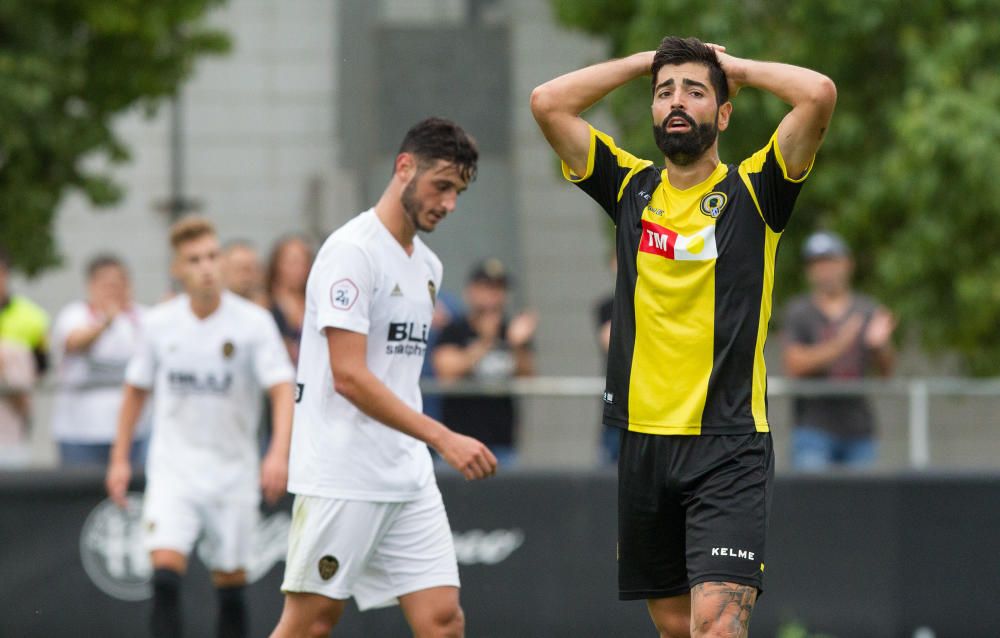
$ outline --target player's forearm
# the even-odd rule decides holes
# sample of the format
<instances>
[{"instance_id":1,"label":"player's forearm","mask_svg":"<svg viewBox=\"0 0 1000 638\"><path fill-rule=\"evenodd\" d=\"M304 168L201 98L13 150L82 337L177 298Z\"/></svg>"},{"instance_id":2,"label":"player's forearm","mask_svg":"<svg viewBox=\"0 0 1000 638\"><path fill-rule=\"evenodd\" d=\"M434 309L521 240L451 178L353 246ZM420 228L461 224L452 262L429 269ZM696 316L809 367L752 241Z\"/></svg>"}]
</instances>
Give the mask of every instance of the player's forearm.
<instances>
[{"instance_id":1,"label":"player's forearm","mask_svg":"<svg viewBox=\"0 0 1000 638\"><path fill-rule=\"evenodd\" d=\"M268 453L279 455L287 460L289 454L292 426L292 421L294 406L294 392L290 383L280 383L271 387L268 392L271 404L271 413L272 435Z\"/></svg>"},{"instance_id":2,"label":"player's forearm","mask_svg":"<svg viewBox=\"0 0 1000 638\"><path fill-rule=\"evenodd\" d=\"M638 77L650 74L653 52L640 52L624 58L611 60L571 72L553 79L535 88L531 96L531 109L536 118L540 121L554 114L578 116L615 89Z\"/></svg>"},{"instance_id":3,"label":"player's forearm","mask_svg":"<svg viewBox=\"0 0 1000 638\"><path fill-rule=\"evenodd\" d=\"M441 423L409 407L370 371L365 369L350 373L335 374L334 379L335 390L366 415L377 421L424 442L436 448L448 429Z\"/></svg>"},{"instance_id":4,"label":"player's forearm","mask_svg":"<svg viewBox=\"0 0 1000 638\"><path fill-rule=\"evenodd\" d=\"M832 113L836 100L836 89L834 83L826 76L810 69L782 63L751 60L743 60L741 64L726 73L733 75L729 79L743 86L750 86L770 92L793 107L808 105L814 105L825 110L828 118Z\"/></svg>"},{"instance_id":5,"label":"player's forearm","mask_svg":"<svg viewBox=\"0 0 1000 638\"><path fill-rule=\"evenodd\" d=\"M119 412L116 437L110 453L110 461L128 461L134 436L134 431L149 391L127 384L124 386L122 403Z\"/></svg>"}]
</instances>

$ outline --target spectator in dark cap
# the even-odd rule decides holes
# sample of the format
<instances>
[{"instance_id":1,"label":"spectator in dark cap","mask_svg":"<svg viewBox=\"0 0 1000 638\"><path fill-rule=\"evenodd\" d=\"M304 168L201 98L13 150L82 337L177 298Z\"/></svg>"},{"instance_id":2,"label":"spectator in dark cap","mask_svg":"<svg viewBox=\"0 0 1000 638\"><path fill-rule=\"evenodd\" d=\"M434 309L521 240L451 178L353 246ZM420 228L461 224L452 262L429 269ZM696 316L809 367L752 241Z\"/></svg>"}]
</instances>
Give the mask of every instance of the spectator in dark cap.
<instances>
[{"instance_id":1,"label":"spectator in dark cap","mask_svg":"<svg viewBox=\"0 0 1000 638\"><path fill-rule=\"evenodd\" d=\"M842 238L831 232L819 230L807 238L802 253L811 292L791 300L786 309L783 324L783 356L786 375L797 378L852 380L872 374L888 376L893 372L894 350L891 339L895 324L892 314L873 299L853 291L851 285L854 264L849 248ZM795 427L792 438L792 464L798 470L821 470L834 465L860 467L872 464L877 456L874 415L868 402L863 396L801 398L794 400Z\"/></svg>"},{"instance_id":2,"label":"spectator in dark cap","mask_svg":"<svg viewBox=\"0 0 1000 638\"><path fill-rule=\"evenodd\" d=\"M442 382L468 380L486 384L534 374L535 369L532 342L537 325L537 315L533 312L524 312L508 320L506 312L511 279L503 263L494 257L478 263L470 272L464 292L467 313L443 328L432 356L436 375ZM443 422L456 431L478 439L489 446L501 465L511 466L516 460L515 448L517 419L515 402L511 396L472 395L445 397L442 401Z\"/></svg>"}]
</instances>

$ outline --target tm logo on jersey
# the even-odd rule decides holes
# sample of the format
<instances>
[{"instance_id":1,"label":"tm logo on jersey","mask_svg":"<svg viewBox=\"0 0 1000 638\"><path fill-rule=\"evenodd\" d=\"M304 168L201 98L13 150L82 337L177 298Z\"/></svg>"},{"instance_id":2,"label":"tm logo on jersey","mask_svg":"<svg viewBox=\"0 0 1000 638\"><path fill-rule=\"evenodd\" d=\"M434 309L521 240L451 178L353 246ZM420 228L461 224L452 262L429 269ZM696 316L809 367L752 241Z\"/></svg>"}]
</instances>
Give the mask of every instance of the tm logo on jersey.
<instances>
[{"instance_id":1,"label":"tm logo on jersey","mask_svg":"<svg viewBox=\"0 0 1000 638\"><path fill-rule=\"evenodd\" d=\"M419 355L424 356L429 334L429 325L410 322L391 322L388 327L386 354Z\"/></svg>"},{"instance_id":2,"label":"tm logo on jersey","mask_svg":"<svg viewBox=\"0 0 1000 638\"><path fill-rule=\"evenodd\" d=\"M671 260L686 261L706 261L716 259L718 254L715 236L715 225L710 225L691 235L687 236L643 218L642 223L643 232L638 251L660 256Z\"/></svg>"}]
</instances>

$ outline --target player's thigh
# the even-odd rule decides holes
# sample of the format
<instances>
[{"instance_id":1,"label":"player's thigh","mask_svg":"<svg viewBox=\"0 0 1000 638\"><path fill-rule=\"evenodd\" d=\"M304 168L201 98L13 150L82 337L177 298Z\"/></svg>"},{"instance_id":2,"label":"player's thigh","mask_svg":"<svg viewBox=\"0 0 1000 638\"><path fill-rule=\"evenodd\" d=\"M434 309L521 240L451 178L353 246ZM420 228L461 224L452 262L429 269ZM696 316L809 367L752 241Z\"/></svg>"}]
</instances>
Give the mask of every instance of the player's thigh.
<instances>
[{"instance_id":1,"label":"player's thigh","mask_svg":"<svg viewBox=\"0 0 1000 638\"><path fill-rule=\"evenodd\" d=\"M402 503L380 541L376 544L363 576L357 583L354 595L361 610L393 604L404 595L436 587L451 587L457 589L460 585L452 533L440 493L436 489L416 500Z\"/></svg>"},{"instance_id":2,"label":"player's thigh","mask_svg":"<svg viewBox=\"0 0 1000 638\"><path fill-rule=\"evenodd\" d=\"M167 550L185 557L189 556L201 532L201 521L196 503L188 496L172 489L161 481L150 478L144 495L142 519L143 544L147 551L153 553L159 550Z\"/></svg>"},{"instance_id":3,"label":"player's thigh","mask_svg":"<svg viewBox=\"0 0 1000 638\"><path fill-rule=\"evenodd\" d=\"M399 597L400 606L416 638L443 636L461 637L464 632L464 616L459 603L459 587L443 586L419 590Z\"/></svg>"},{"instance_id":4,"label":"player's thigh","mask_svg":"<svg viewBox=\"0 0 1000 638\"><path fill-rule=\"evenodd\" d=\"M699 462L704 463L703 473L688 491L686 540L688 576L692 592L697 584L705 582L732 582L762 590L770 498L773 479L773 450L769 433L743 435L699 437Z\"/></svg>"},{"instance_id":5,"label":"player's thigh","mask_svg":"<svg viewBox=\"0 0 1000 638\"><path fill-rule=\"evenodd\" d=\"M318 594L334 600L343 600L354 596L358 582L365 574L375 547L379 544L399 504L344 500L302 495L297 495L294 502L284 580L281 588L284 593Z\"/></svg>"},{"instance_id":6,"label":"player's thigh","mask_svg":"<svg viewBox=\"0 0 1000 638\"><path fill-rule=\"evenodd\" d=\"M687 575L685 543L685 511L677 495L666 487L666 477L671 471L669 447L677 443L676 437L658 436L626 431L622 434L618 475L618 565L619 597L623 600L666 598L687 594L690 588Z\"/></svg>"},{"instance_id":7,"label":"player's thigh","mask_svg":"<svg viewBox=\"0 0 1000 638\"><path fill-rule=\"evenodd\" d=\"M213 574L223 581L238 579L238 574L243 573L244 577L252 559L254 550L253 544L259 519L259 497L254 493L202 501L199 509L202 520L204 535L200 548L200 555Z\"/></svg>"},{"instance_id":8,"label":"player's thigh","mask_svg":"<svg viewBox=\"0 0 1000 638\"><path fill-rule=\"evenodd\" d=\"M686 638L690 636L691 624L691 599L690 594L682 594L682 595L665 598L647 599L647 607L650 615L659 633L662 638Z\"/></svg>"}]
</instances>

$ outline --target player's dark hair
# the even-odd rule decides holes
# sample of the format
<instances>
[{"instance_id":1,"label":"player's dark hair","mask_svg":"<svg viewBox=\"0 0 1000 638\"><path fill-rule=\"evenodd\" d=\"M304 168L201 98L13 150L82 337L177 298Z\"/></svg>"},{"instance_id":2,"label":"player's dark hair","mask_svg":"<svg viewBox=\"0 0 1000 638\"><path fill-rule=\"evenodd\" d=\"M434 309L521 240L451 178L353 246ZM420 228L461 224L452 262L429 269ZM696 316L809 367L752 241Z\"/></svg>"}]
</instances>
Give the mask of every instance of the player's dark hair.
<instances>
[{"instance_id":1,"label":"player's dark hair","mask_svg":"<svg viewBox=\"0 0 1000 638\"><path fill-rule=\"evenodd\" d=\"M420 162L425 163L435 160L444 160L455 165L463 179L472 182L477 175L478 149L475 139L464 131L459 125L448 119L436 117L430 117L416 124L407 131L398 153L410 153L418 157Z\"/></svg>"},{"instance_id":2,"label":"player's dark hair","mask_svg":"<svg viewBox=\"0 0 1000 638\"><path fill-rule=\"evenodd\" d=\"M727 79L714 49L694 37L682 38L674 36L667 36L661 42L655 53L651 67L652 77L652 87L655 92L658 72L664 65L678 65L691 62L703 64L708 67L710 81L716 93L717 99L717 104L721 105L729 100L729 95Z\"/></svg>"},{"instance_id":3,"label":"player's dark hair","mask_svg":"<svg viewBox=\"0 0 1000 638\"><path fill-rule=\"evenodd\" d=\"M0 245L0 269L9 269L11 264L10 258L8 254L4 248Z\"/></svg>"},{"instance_id":4,"label":"player's dark hair","mask_svg":"<svg viewBox=\"0 0 1000 638\"><path fill-rule=\"evenodd\" d=\"M108 253L102 253L91 258L85 269L85 273L88 280L92 279L99 271L105 268L111 267L119 269L123 274L127 274L127 269L122 260L115 255Z\"/></svg>"}]
</instances>

